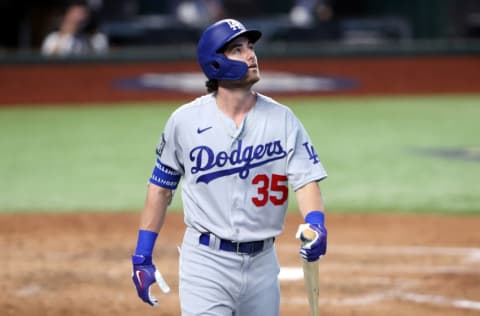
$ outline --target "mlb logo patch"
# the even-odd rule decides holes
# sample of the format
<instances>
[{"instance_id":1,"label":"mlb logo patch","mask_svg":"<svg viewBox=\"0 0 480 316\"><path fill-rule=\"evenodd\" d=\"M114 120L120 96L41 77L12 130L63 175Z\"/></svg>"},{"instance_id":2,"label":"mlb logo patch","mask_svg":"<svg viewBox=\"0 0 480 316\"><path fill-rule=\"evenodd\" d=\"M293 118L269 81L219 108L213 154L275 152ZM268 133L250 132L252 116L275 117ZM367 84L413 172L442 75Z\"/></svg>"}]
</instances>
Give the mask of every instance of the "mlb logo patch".
<instances>
[{"instance_id":1,"label":"mlb logo patch","mask_svg":"<svg viewBox=\"0 0 480 316\"><path fill-rule=\"evenodd\" d=\"M156 149L156 152L158 156L161 156L162 154L166 143L164 133L162 133L161 138L161 140Z\"/></svg>"}]
</instances>

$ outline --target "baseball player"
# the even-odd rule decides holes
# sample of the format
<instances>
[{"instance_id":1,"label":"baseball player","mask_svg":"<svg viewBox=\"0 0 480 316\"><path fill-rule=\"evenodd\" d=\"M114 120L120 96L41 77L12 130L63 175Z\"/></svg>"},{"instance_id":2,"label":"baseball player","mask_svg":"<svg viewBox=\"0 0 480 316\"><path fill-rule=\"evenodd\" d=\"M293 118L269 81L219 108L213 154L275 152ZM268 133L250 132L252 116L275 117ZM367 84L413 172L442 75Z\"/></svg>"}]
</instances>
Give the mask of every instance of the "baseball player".
<instances>
[{"instance_id":1,"label":"baseball player","mask_svg":"<svg viewBox=\"0 0 480 316\"><path fill-rule=\"evenodd\" d=\"M248 30L238 20L226 19L209 26L203 33L198 44L198 61L208 80L206 84L209 93L177 109L168 119L158 145L156 163L148 185L146 201L141 217L136 250L132 257L133 269L133 280L140 298L151 305L156 305L158 301L150 295L150 285L160 278L152 260L154 245L165 218L166 210L181 179L186 229L180 252L179 271L179 291L182 315L258 315L271 316L279 314L280 292L278 279L279 267L274 245L275 239L283 230L288 203L289 185L295 191L300 211L306 221L298 229L310 228L315 231L316 238L302 245L299 251L303 260L314 261L326 253L327 231L324 225L324 207L318 182L327 176L307 132L289 108L253 90L252 86L261 79L254 47L262 32L256 30Z\"/></svg>"}]
</instances>

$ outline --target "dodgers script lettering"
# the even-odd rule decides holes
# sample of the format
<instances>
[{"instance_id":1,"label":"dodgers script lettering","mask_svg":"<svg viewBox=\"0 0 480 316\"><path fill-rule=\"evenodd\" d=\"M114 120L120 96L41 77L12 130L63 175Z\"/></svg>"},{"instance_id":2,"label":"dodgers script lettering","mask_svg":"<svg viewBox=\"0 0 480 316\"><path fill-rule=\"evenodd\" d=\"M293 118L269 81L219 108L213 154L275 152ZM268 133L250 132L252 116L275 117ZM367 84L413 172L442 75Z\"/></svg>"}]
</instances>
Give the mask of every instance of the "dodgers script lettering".
<instances>
[{"instance_id":1,"label":"dodgers script lettering","mask_svg":"<svg viewBox=\"0 0 480 316\"><path fill-rule=\"evenodd\" d=\"M191 173L194 174L201 172L206 172L197 178L197 182L203 182L207 184L211 181L218 178L234 174L239 174L240 178L244 179L248 177L250 170L257 167L285 157L287 154L283 148L280 141L276 140L267 143L254 146L251 145L243 147L243 142L239 140L236 147L229 153L225 151L220 151L216 153L209 146L197 146L190 151L190 159L194 165L191 169ZM211 172L207 172L214 168L222 168Z\"/></svg>"}]
</instances>

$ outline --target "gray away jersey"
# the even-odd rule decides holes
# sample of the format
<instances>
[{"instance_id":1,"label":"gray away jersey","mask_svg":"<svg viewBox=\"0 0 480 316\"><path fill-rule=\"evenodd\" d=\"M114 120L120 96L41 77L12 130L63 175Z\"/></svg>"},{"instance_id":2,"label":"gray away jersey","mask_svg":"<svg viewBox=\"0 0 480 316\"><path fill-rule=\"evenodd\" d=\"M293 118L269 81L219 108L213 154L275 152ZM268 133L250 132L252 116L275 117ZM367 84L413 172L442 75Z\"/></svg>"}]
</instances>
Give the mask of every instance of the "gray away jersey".
<instances>
[{"instance_id":1,"label":"gray away jersey","mask_svg":"<svg viewBox=\"0 0 480 316\"><path fill-rule=\"evenodd\" d=\"M283 228L288 202L288 184L295 190L310 182L322 180L327 175L303 126L290 109L261 94L257 94L257 102L239 127L218 108L213 94L208 94L180 107L172 114L167 122L157 149L158 161L182 175L182 196L186 225L202 232L210 232L222 238L237 241L247 241L260 240L279 235Z\"/></svg>"}]
</instances>

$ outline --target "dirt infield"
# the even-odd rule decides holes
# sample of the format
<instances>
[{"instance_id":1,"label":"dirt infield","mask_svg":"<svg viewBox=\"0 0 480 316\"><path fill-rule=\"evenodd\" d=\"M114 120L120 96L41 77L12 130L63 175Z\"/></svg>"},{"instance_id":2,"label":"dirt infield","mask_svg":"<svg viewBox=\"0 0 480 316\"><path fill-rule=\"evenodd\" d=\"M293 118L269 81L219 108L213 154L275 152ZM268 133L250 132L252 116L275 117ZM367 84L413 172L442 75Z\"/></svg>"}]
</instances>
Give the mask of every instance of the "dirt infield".
<instances>
[{"instance_id":1,"label":"dirt infield","mask_svg":"<svg viewBox=\"0 0 480 316\"><path fill-rule=\"evenodd\" d=\"M480 217L464 217L421 215L353 215L329 214L327 223L329 231L329 253L320 263L321 286L320 304L322 315L366 315L370 316L391 315L479 315L480 309ZM135 243L138 218L138 213L36 214L0 214L0 244L2 255L0 311L2 315L47 315L52 316L121 315L179 315L177 272L178 261L177 250L183 231L182 213L170 213L156 246L156 263L173 289L167 296L154 291L160 298L160 307L154 309L140 302L131 283L129 258ZM297 254L298 245L293 236L300 219L296 214L288 217L285 233L276 242L282 268L281 277L282 300L281 315L307 315L308 307L300 272L301 263Z\"/></svg>"}]
</instances>

